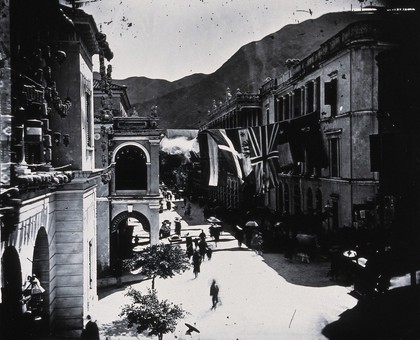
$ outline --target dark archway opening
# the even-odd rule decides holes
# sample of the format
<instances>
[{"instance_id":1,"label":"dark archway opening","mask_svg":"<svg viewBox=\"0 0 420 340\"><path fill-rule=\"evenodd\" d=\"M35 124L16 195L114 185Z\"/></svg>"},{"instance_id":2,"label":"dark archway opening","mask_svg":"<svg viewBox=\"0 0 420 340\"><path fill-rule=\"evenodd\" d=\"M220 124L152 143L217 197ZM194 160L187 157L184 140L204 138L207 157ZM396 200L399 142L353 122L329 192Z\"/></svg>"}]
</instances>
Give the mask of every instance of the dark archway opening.
<instances>
[{"instance_id":1,"label":"dark archway opening","mask_svg":"<svg viewBox=\"0 0 420 340\"><path fill-rule=\"evenodd\" d=\"M116 163L115 170L115 186L116 190L147 190L147 173L146 156L142 150L135 146L126 146L117 152L115 159Z\"/></svg>"},{"instance_id":2,"label":"dark archway opening","mask_svg":"<svg viewBox=\"0 0 420 340\"><path fill-rule=\"evenodd\" d=\"M0 305L0 321L1 319L0 336L1 339L19 339L20 336L25 335L21 331L23 310L21 301L22 297L22 279L21 266L18 253L14 247L9 246L5 250L2 257L2 276L3 280L1 289L2 301Z\"/></svg>"},{"instance_id":3,"label":"dark archway opening","mask_svg":"<svg viewBox=\"0 0 420 340\"><path fill-rule=\"evenodd\" d=\"M45 335L49 333L49 300L50 288L49 284L50 282L49 259L49 253L48 236L44 227L41 227L38 232L35 244L33 255L33 266L32 273L36 275L45 291L40 298L39 305L35 307L40 309L36 312L41 316L42 323L41 332ZM34 310L32 313L34 314Z\"/></svg>"},{"instance_id":4,"label":"dark archway opening","mask_svg":"<svg viewBox=\"0 0 420 340\"><path fill-rule=\"evenodd\" d=\"M111 223L110 234L110 265L113 272L118 276L122 272L121 261L130 258L133 253L133 248L140 245L145 245L150 243L150 221L142 214L133 210L133 213L124 212L116 216Z\"/></svg>"}]
</instances>

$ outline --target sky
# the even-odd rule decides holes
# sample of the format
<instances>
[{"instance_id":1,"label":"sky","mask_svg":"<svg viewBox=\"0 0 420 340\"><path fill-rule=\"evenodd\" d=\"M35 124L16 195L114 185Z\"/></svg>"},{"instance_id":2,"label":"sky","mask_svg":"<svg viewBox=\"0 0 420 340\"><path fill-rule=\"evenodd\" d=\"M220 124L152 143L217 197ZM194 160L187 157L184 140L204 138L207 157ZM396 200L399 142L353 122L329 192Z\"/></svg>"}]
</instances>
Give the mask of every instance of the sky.
<instances>
[{"instance_id":1,"label":"sky","mask_svg":"<svg viewBox=\"0 0 420 340\"><path fill-rule=\"evenodd\" d=\"M107 39L115 56L110 62L113 69L112 78L123 79L134 76L143 76L154 79L164 79L172 81L197 73L209 74L214 72L244 45L253 41L257 41L289 24L293 24L321 16L326 13L353 9L360 10L360 2L356 0L93 0L87 0L82 9L93 16L99 29L107 35Z\"/></svg>"}]
</instances>

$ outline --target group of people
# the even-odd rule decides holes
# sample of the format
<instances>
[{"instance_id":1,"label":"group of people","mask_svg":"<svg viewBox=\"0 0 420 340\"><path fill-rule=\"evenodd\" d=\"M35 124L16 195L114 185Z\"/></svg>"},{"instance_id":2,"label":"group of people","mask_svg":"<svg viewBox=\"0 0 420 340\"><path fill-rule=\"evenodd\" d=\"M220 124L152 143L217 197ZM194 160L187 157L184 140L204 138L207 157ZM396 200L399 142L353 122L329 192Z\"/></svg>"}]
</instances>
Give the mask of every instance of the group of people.
<instances>
[{"instance_id":1,"label":"group of people","mask_svg":"<svg viewBox=\"0 0 420 340\"><path fill-rule=\"evenodd\" d=\"M192 237L187 234L186 239L186 249L187 255L190 259L192 256L193 271L196 279L200 271L201 264L205 259L206 255L209 261L211 260L213 251L206 241L206 235L202 229L198 238L192 239Z\"/></svg>"}]
</instances>

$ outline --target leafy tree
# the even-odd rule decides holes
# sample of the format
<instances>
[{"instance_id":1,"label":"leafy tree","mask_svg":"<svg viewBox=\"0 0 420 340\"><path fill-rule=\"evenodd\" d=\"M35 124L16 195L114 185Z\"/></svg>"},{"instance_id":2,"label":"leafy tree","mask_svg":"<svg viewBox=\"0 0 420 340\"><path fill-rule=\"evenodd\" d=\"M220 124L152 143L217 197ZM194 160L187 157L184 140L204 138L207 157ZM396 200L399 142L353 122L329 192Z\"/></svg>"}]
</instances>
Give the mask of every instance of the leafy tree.
<instances>
[{"instance_id":1,"label":"leafy tree","mask_svg":"<svg viewBox=\"0 0 420 340\"><path fill-rule=\"evenodd\" d=\"M155 289L155 278L158 277L165 279L169 277L173 277L176 273L181 273L187 270L191 266L186 255L185 251L178 246L174 246L167 244L159 244L157 245L153 245L145 248L143 252L136 254L130 259L124 261L124 265L131 270L136 270L140 269L140 273L148 277L152 277L152 289Z\"/></svg>"},{"instance_id":2,"label":"leafy tree","mask_svg":"<svg viewBox=\"0 0 420 340\"><path fill-rule=\"evenodd\" d=\"M157 335L159 340L163 340L163 334L174 331L178 320L184 317L186 313L181 307L165 300L159 301L155 290L148 288L148 294L142 294L140 291L130 288L126 294L126 295L132 298L132 303L123 306L120 316L125 318L128 323L128 327L130 328L136 325L138 333L148 330L150 335Z\"/></svg>"}]
</instances>

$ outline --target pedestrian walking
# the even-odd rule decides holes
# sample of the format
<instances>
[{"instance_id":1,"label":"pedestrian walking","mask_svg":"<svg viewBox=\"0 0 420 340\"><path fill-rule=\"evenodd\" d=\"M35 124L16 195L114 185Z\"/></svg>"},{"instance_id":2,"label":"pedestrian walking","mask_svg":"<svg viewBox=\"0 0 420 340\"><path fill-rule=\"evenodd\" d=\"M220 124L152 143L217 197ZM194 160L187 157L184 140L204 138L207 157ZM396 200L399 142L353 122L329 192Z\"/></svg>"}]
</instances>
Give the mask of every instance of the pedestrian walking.
<instances>
[{"instance_id":1,"label":"pedestrian walking","mask_svg":"<svg viewBox=\"0 0 420 340\"><path fill-rule=\"evenodd\" d=\"M186 237L186 253L188 258L190 259L192 256L194 252L193 243L192 237L187 234Z\"/></svg>"},{"instance_id":2,"label":"pedestrian walking","mask_svg":"<svg viewBox=\"0 0 420 340\"><path fill-rule=\"evenodd\" d=\"M211 310L217 309L216 308L217 304L219 301L218 294L219 296L219 287L216 282L216 280L213 280L213 281L210 288L210 295L212 298L212 305Z\"/></svg>"},{"instance_id":3,"label":"pedestrian walking","mask_svg":"<svg viewBox=\"0 0 420 340\"><path fill-rule=\"evenodd\" d=\"M209 261L211 260L213 251L209 245L206 249L206 254Z\"/></svg>"},{"instance_id":4,"label":"pedestrian walking","mask_svg":"<svg viewBox=\"0 0 420 340\"><path fill-rule=\"evenodd\" d=\"M171 201L168 199L166 202L166 206L168 211L171 210Z\"/></svg>"},{"instance_id":5,"label":"pedestrian walking","mask_svg":"<svg viewBox=\"0 0 420 340\"><path fill-rule=\"evenodd\" d=\"M201 240L205 240L206 239L206 235L203 230L204 229L202 229L199 235L199 237Z\"/></svg>"},{"instance_id":6,"label":"pedestrian walking","mask_svg":"<svg viewBox=\"0 0 420 340\"><path fill-rule=\"evenodd\" d=\"M100 339L98 326L97 325L95 321L93 321L90 315L86 315L88 316L86 317L88 321L85 326L85 327L82 331L81 338L83 339L94 340L98 340Z\"/></svg>"},{"instance_id":7,"label":"pedestrian walking","mask_svg":"<svg viewBox=\"0 0 420 340\"><path fill-rule=\"evenodd\" d=\"M195 250L193 256L193 271L196 279L200 272L201 262L201 257L198 251L199 250Z\"/></svg>"},{"instance_id":8,"label":"pedestrian walking","mask_svg":"<svg viewBox=\"0 0 420 340\"><path fill-rule=\"evenodd\" d=\"M179 217L175 217L175 223L174 221L175 227L175 232L179 237L181 234L181 227L182 227L181 223L181 219Z\"/></svg>"},{"instance_id":9,"label":"pedestrian walking","mask_svg":"<svg viewBox=\"0 0 420 340\"><path fill-rule=\"evenodd\" d=\"M235 229L237 241L238 241L238 246L241 247L243 242L244 235L243 228L242 228L238 225L236 225Z\"/></svg>"},{"instance_id":10,"label":"pedestrian walking","mask_svg":"<svg viewBox=\"0 0 420 340\"><path fill-rule=\"evenodd\" d=\"M206 253L207 246L207 242L203 239L201 239L198 246L199 248L199 253L201 257L202 261L204 261Z\"/></svg>"},{"instance_id":11,"label":"pedestrian walking","mask_svg":"<svg viewBox=\"0 0 420 340\"><path fill-rule=\"evenodd\" d=\"M220 238L221 228L219 227L214 227L213 231L213 235L216 248L217 247L217 243L218 243Z\"/></svg>"}]
</instances>

